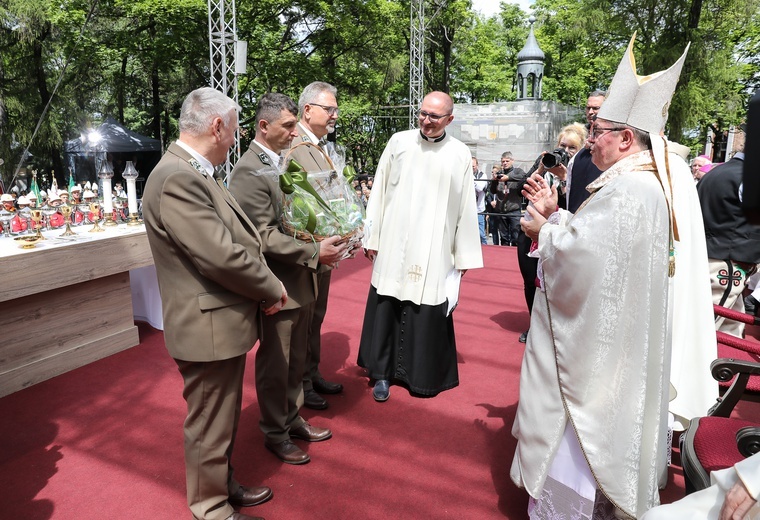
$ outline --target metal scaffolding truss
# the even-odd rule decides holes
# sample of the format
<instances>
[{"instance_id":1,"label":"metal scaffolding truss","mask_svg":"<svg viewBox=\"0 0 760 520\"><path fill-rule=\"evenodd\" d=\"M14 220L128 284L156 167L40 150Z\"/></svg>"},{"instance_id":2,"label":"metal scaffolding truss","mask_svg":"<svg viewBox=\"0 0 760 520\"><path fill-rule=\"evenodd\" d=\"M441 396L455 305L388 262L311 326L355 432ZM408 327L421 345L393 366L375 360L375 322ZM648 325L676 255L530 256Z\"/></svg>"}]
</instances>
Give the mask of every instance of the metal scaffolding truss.
<instances>
[{"instance_id":1,"label":"metal scaffolding truss","mask_svg":"<svg viewBox=\"0 0 760 520\"><path fill-rule=\"evenodd\" d=\"M208 0L208 17L210 60L210 86L224 93L238 103L238 85L236 73L237 51L236 11L235 0ZM241 156L240 143L240 135L238 130L235 135L234 149L228 152L227 161L224 166L225 180L229 175L233 166Z\"/></svg>"},{"instance_id":2,"label":"metal scaffolding truss","mask_svg":"<svg viewBox=\"0 0 760 520\"><path fill-rule=\"evenodd\" d=\"M417 127L417 122L416 111L419 107L421 103L423 95L424 48L425 29L424 8L424 0L411 0L410 15L410 74L409 97L409 127L412 129Z\"/></svg>"}]
</instances>

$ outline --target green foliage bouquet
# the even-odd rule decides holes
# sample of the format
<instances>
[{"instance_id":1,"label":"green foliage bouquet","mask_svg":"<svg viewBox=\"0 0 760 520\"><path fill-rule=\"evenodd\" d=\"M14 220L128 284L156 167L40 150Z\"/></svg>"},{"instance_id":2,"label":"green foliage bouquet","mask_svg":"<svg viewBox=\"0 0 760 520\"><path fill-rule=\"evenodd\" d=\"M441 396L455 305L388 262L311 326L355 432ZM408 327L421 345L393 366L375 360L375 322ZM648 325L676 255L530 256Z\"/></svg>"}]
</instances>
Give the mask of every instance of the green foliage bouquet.
<instances>
[{"instance_id":1,"label":"green foliage bouquet","mask_svg":"<svg viewBox=\"0 0 760 520\"><path fill-rule=\"evenodd\" d=\"M297 161L290 159L286 171L280 175L280 186L284 195L282 222L283 230L298 239L319 241L328 236L340 235L349 241L350 246L360 243L363 230L364 208L346 178L333 170L307 173ZM350 175L353 169L349 168L344 174Z\"/></svg>"}]
</instances>

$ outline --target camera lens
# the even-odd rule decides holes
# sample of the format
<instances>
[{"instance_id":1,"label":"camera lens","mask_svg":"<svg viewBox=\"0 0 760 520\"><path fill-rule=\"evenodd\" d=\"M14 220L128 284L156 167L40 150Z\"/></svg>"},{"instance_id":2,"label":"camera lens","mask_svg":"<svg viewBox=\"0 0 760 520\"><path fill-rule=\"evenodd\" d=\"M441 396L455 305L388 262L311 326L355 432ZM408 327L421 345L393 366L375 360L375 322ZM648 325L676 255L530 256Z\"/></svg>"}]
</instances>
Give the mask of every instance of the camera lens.
<instances>
[{"instance_id":1,"label":"camera lens","mask_svg":"<svg viewBox=\"0 0 760 520\"><path fill-rule=\"evenodd\" d=\"M569 157L565 150L561 148L557 148L552 152L548 152L543 155L541 161L545 168L550 169L555 167L561 164L567 166L569 161Z\"/></svg>"},{"instance_id":2,"label":"camera lens","mask_svg":"<svg viewBox=\"0 0 760 520\"><path fill-rule=\"evenodd\" d=\"M544 166L544 167L548 169L556 167L561 161L561 159L557 153L553 152L548 152L542 156L541 162Z\"/></svg>"}]
</instances>

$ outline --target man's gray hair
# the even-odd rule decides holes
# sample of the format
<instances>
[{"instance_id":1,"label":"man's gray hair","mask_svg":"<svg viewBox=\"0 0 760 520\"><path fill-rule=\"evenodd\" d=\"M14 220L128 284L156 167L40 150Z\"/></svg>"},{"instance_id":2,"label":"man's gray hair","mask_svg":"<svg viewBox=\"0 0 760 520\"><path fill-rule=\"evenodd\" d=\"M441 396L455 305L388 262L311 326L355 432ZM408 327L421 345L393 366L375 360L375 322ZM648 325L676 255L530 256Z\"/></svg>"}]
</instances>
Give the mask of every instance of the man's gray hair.
<instances>
[{"instance_id":1,"label":"man's gray hair","mask_svg":"<svg viewBox=\"0 0 760 520\"><path fill-rule=\"evenodd\" d=\"M634 140L643 148L641 149L652 150L651 138L649 133L629 125L622 125L626 128L631 130L634 136Z\"/></svg>"},{"instance_id":2,"label":"man's gray hair","mask_svg":"<svg viewBox=\"0 0 760 520\"><path fill-rule=\"evenodd\" d=\"M511 151L506 151L501 156L501 158L513 159L513 155Z\"/></svg>"},{"instance_id":3,"label":"man's gray hair","mask_svg":"<svg viewBox=\"0 0 760 520\"><path fill-rule=\"evenodd\" d=\"M265 120L271 123L279 119L283 110L287 110L295 116L298 116L298 108L291 98L281 93L267 93L258 101L256 112L255 123L257 128L260 120Z\"/></svg>"},{"instance_id":4,"label":"man's gray hair","mask_svg":"<svg viewBox=\"0 0 760 520\"><path fill-rule=\"evenodd\" d=\"M179 121L179 129L181 133L198 136L205 133L214 118L220 117L225 127L231 125L231 111L241 111L240 106L233 100L217 90L209 87L203 87L193 91L187 96L182 105Z\"/></svg>"},{"instance_id":5,"label":"man's gray hair","mask_svg":"<svg viewBox=\"0 0 760 520\"><path fill-rule=\"evenodd\" d=\"M590 93L589 94L587 97L605 97L606 95L606 91L602 90L595 90Z\"/></svg>"},{"instance_id":6,"label":"man's gray hair","mask_svg":"<svg viewBox=\"0 0 760 520\"><path fill-rule=\"evenodd\" d=\"M309 104L314 103L319 96L324 92L327 92L333 95L337 100L337 88L327 82L315 81L306 86L299 97L298 106L299 112L303 114L306 105Z\"/></svg>"}]
</instances>

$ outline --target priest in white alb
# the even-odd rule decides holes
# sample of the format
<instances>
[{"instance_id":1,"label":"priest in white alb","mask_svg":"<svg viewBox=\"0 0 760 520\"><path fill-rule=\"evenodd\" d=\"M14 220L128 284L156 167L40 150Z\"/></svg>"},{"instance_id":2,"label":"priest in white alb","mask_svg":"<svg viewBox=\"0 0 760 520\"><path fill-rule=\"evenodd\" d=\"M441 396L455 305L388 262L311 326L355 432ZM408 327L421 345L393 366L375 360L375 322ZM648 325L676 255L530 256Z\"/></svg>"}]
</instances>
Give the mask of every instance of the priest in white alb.
<instances>
[{"instance_id":1,"label":"priest in white alb","mask_svg":"<svg viewBox=\"0 0 760 520\"><path fill-rule=\"evenodd\" d=\"M457 359L451 308L455 303L459 277L463 271L483 266L475 199L472 192L472 156L466 145L446 133L446 127L453 119L453 101L444 92L432 92L425 97L418 113L420 129L398 132L391 137L380 159L367 209L364 244L367 257L374 262L357 363L367 369L369 377L374 380L373 397L378 402L388 400L390 381L403 381L414 394L431 396L458 385Z\"/></svg>"}]
</instances>

